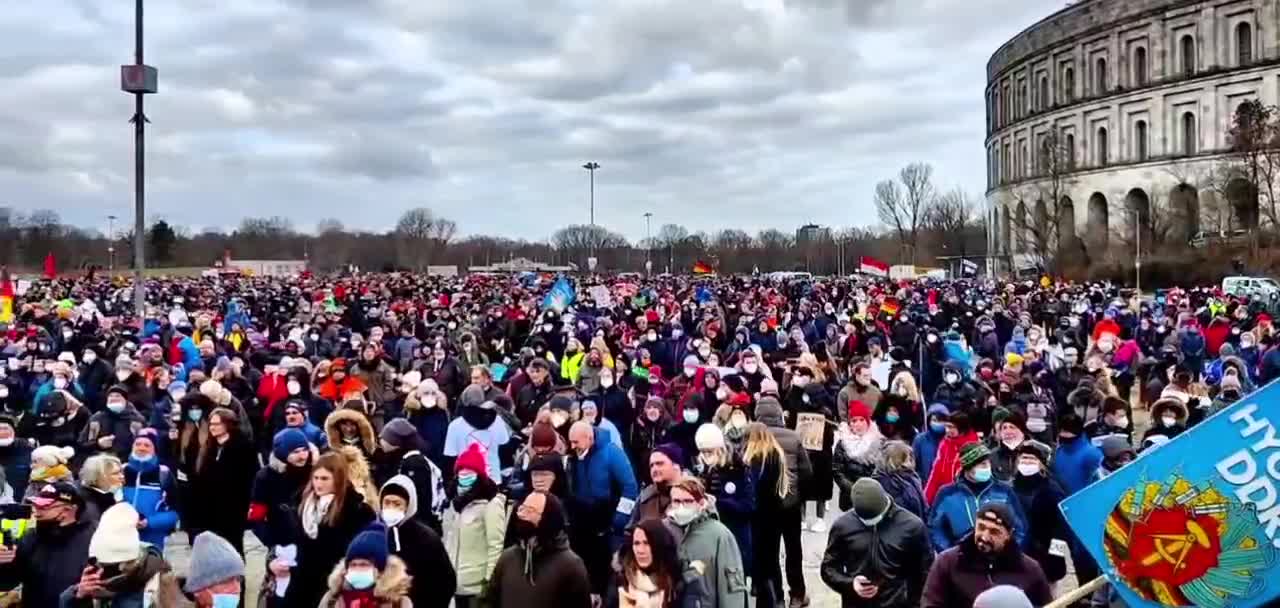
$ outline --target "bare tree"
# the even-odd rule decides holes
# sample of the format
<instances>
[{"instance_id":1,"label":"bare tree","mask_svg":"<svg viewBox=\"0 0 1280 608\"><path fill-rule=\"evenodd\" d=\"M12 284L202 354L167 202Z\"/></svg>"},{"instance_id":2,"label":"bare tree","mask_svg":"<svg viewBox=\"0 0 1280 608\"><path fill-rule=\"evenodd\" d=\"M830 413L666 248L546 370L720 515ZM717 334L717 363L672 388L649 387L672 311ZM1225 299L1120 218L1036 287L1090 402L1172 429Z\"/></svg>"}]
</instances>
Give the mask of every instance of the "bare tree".
<instances>
[{"instance_id":1,"label":"bare tree","mask_svg":"<svg viewBox=\"0 0 1280 608\"><path fill-rule=\"evenodd\" d=\"M965 256L969 254L967 244L969 231L976 221L976 206L967 193L959 186L942 194L931 207L926 217L926 225L929 230L935 233L946 255Z\"/></svg>"},{"instance_id":2,"label":"bare tree","mask_svg":"<svg viewBox=\"0 0 1280 608\"><path fill-rule=\"evenodd\" d=\"M1061 259L1082 250L1074 229L1074 202L1068 207L1067 195L1073 183L1070 176L1073 169L1072 151L1066 146L1057 130L1050 130L1042 136L1038 144L1035 171L1039 177L1018 191L1017 200L1031 209L1031 213L1015 213L1011 224L1019 233L1024 251L1034 265L1050 273L1061 274Z\"/></svg>"},{"instance_id":3,"label":"bare tree","mask_svg":"<svg viewBox=\"0 0 1280 608\"><path fill-rule=\"evenodd\" d=\"M876 186L874 200L879 221L895 233L901 249L900 257L916 264L919 232L936 197L936 193L932 181L932 167L924 163L913 163L903 168L899 173L897 182L890 180L881 181Z\"/></svg>"},{"instance_id":4,"label":"bare tree","mask_svg":"<svg viewBox=\"0 0 1280 608\"><path fill-rule=\"evenodd\" d=\"M424 270L456 234L456 223L446 219L438 217L428 208L420 207L404 212L397 223L394 233L396 238L398 258L402 265L420 271Z\"/></svg>"},{"instance_id":5,"label":"bare tree","mask_svg":"<svg viewBox=\"0 0 1280 608\"><path fill-rule=\"evenodd\" d=\"M599 261L601 269L616 268L621 266L619 252L630 247L622 235L610 231L598 225L571 225L557 231L552 237L551 242L559 254L582 270L587 268L587 258L595 254Z\"/></svg>"},{"instance_id":6,"label":"bare tree","mask_svg":"<svg viewBox=\"0 0 1280 608\"><path fill-rule=\"evenodd\" d=\"M1257 220L1248 208L1257 205L1273 226L1280 226L1280 207L1277 203L1277 180L1280 176L1280 110L1275 106L1267 106L1256 100L1249 100L1240 104L1233 115L1228 135L1230 141L1235 172L1251 186L1242 190L1230 180L1223 187L1230 203L1241 207L1236 213L1248 229Z\"/></svg>"}]
</instances>

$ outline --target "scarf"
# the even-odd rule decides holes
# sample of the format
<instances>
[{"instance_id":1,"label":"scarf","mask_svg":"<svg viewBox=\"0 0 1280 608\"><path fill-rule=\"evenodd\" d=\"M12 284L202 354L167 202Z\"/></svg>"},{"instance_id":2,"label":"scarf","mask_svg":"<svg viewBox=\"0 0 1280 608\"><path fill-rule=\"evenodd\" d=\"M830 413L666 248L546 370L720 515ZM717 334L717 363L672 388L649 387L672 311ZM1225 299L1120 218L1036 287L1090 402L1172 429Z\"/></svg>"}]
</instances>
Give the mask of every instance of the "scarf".
<instances>
[{"instance_id":1,"label":"scarf","mask_svg":"<svg viewBox=\"0 0 1280 608\"><path fill-rule=\"evenodd\" d=\"M334 499L334 494L328 494L319 497L313 496L309 497L302 506L301 513L302 526L305 533L310 539L317 539L320 523Z\"/></svg>"},{"instance_id":2,"label":"scarf","mask_svg":"<svg viewBox=\"0 0 1280 608\"><path fill-rule=\"evenodd\" d=\"M30 479L36 481L55 481L72 479L72 475L68 467L64 464L58 464L50 467L39 467L33 468L30 474Z\"/></svg>"},{"instance_id":3,"label":"scarf","mask_svg":"<svg viewBox=\"0 0 1280 608\"><path fill-rule=\"evenodd\" d=\"M852 432L844 433L839 436L839 445L850 458L857 461L868 462L873 459L883 440L883 436L875 425L871 424L865 432L859 435Z\"/></svg>"},{"instance_id":4,"label":"scarf","mask_svg":"<svg viewBox=\"0 0 1280 608\"><path fill-rule=\"evenodd\" d=\"M343 604L346 608L377 608L378 605L373 588L365 590L344 589L341 593Z\"/></svg>"},{"instance_id":5,"label":"scarf","mask_svg":"<svg viewBox=\"0 0 1280 608\"><path fill-rule=\"evenodd\" d=\"M658 587L651 577L641 571L637 570L628 574L627 579L627 586L624 592L629 598L635 608L662 608L665 604L665 594Z\"/></svg>"}]
</instances>

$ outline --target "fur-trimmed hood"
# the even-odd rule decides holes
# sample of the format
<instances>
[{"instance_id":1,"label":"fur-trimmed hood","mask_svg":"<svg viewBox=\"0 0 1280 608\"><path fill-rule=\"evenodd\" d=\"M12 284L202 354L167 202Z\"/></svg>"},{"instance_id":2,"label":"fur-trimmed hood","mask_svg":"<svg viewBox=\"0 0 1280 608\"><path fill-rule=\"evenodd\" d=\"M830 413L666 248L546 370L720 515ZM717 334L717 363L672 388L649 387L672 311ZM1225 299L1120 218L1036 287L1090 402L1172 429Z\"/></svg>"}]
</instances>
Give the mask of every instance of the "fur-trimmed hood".
<instances>
[{"instance_id":1,"label":"fur-trimmed hood","mask_svg":"<svg viewBox=\"0 0 1280 608\"><path fill-rule=\"evenodd\" d=\"M360 436L362 449L366 454L374 454L377 445L374 430L368 419L361 413L351 409L341 408L329 415L325 421L325 430L330 446L335 448L343 445L341 433L337 425L344 421L351 421L357 424Z\"/></svg>"},{"instance_id":2,"label":"fur-trimmed hood","mask_svg":"<svg viewBox=\"0 0 1280 608\"><path fill-rule=\"evenodd\" d=\"M360 451L353 446L341 445L334 449L345 457L348 467L348 480L355 489L376 512L379 510L379 497L377 488L374 483L368 461Z\"/></svg>"},{"instance_id":3,"label":"fur-trimmed hood","mask_svg":"<svg viewBox=\"0 0 1280 608\"><path fill-rule=\"evenodd\" d=\"M379 574L374 587L374 596L378 600L380 608L413 608L408 595L411 587L412 577L403 561L395 555L389 555L386 567ZM323 608L336 608L345 606L341 599L346 567L346 559L337 564L328 578L328 590L319 605Z\"/></svg>"}]
</instances>

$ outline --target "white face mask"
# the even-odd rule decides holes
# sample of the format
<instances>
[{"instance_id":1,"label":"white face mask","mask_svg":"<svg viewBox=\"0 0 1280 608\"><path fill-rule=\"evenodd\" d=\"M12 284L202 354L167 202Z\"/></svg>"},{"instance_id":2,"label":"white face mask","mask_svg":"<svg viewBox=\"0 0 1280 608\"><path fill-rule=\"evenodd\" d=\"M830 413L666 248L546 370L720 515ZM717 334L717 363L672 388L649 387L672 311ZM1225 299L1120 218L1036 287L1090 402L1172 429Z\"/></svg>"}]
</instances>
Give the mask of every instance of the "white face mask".
<instances>
[{"instance_id":1,"label":"white face mask","mask_svg":"<svg viewBox=\"0 0 1280 608\"><path fill-rule=\"evenodd\" d=\"M85 351L82 357L84 363L89 364L95 362L97 358L97 354L92 351Z\"/></svg>"},{"instance_id":2,"label":"white face mask","mask_svg":"<svg viewBox=\"0 0 1280 608\"><path fill-rule=\"evenodd\" d=\"M948 384L956 384L959 380L959 376L955 374L945 374L944 377L944 381Z\"/></svg>"},{"instance_id":3,"label":"white face mask","mask_svg":"<svg viewBox=\"0 0 1280 608\"><path fill-rule=\"evenodd\" d=\"M723 401L729 396L729 392L727 388L722 386L716 390L716 396L718 400Z\"/></svg>"},{"instance_id":4,"label":"white face mask","mask_svg":"<svg viewBox=\"0 0 1280 608\"><path fill-rule=\"evenodd\" d=\"M1127 416L1115 417L1113 425L1118 428L1127 428L1128 424Z\"/></svg>"},{"instance_id":5,"label":"white face mask","mask_svg":"<svg viewBox=\"0 0 1280 608\"><path fill-rule=\"evenodd\" d=\"M118 381L122 382L127 380L131 376L131 372L127 370L120 370L115 373Z\"/></svg>"},{"instance_id":6,"label":"white face mask","mask_svg":"<svg viewBox=\"0 0 1280 608\"><path fill-rule=\"evenodd\" d=\"M1161 420L1164 427L1174 427L1177 423L1177 418L1174 416L1162 416Z\"/></svg>"},{"instance_id":7,"label":"white face mask","mask_svg":"<svg viewBox=\"0 0 1280 608\"><path fill-rule=\"evenodd\" d=\"M287 384L287 390L289 395L297 395L300 393L301 385L296 381L289 381Z\"/></svg>"},{"instance_id":8,"label":"white face mask","mask_svg":"<svg viewBox=\"0 0 1280 608\"><path fill-rule=\"evenodd\" d=\"M792 384L797 387L802 388L808 385L810 378L807 376L797 376L792 379Z\"/></svg>"},{"instance_id":9,"label":"white face mask","mask_svg":"<svg viewBox=\"0 0 1280 608\"><path fill-rule=\"evenodd\" d=\"M1039 465L1034 463L1020 463L1016 466L1018 471L1021 476L1027 477L1036 475L1040 473L1041 469Z\"/></svg>"},{"instance_id":10,"label":"white face mask","mask_svg":"<svg viewBox=\"0 0 1280 608\"><path fill-rule=\"evenodd\" d=\"M743 368L744 372L748 373L753 374L758 370L758 364L754 363L744 363Z\"/></svg>"},{"instance_id":11,"label":"white face mask","mask_svg":"<svg viewBox=\"0 0 1280 608\"><path fill-rule=\"evenodd\" d=\"M437 405L437 398L433 395L428 395L420 398L420 404L425 408L435 408Z\"/></svg>"},{"instance_id":12,"label":"white face mask","mask_svg":"<svg viewBox=\"0 0 1280 608\"><path fill-rule=\"evenodd\" d=\"M610 376L600 376L600 383L603 388L608 388L612 387L614 383L614 379Z\"/></svg>"},{"instance_id":13,"label":"white face mask","mask_svg":"<svg viewBox=\"0 0 1280 608\"><path fill-rule=\"evenodd\" d=\"M695 376L697 369L695 368L685 368L683 372L686 378L692 378Z\"/></svg>"},{"instance_id":14,"label":"white face mask","mask_svg":"<svg viewBox=\"0 0 1280 608\"><path fill-rule=\"evenodd\" d=\"M15 441L15 437L9 437L7 438L0 438L0 447L8 447L12 445Z\"/></svg>"},{"instance_id":15,"label":"white face mask","mask_svg":"<svg viewBox=\"0 0 1280 608\"><path fill-rule=\"evenodd\" d=\"M568 415L562 411L558 411L551 414L550 419L553 427L560 427L564 425L568 420Z\"/></svg>"},{"instance_id":16,"label":"white face mask","mask_svg":"<svg viewBox=\"0 0 1280 608\"><path fill-rule=\"evenodd\" d=\"M381 514L381 518L386 525L393 527L405 520L405 512L398 509L394 509L384 508Z\"/></svg>"},{"instance_id":17,"label":"white face mask","mask_svg":"<svg viewBox=\"0 0 1280 608\"><path fill-rule=\"evenodd\" d=\"M66 388L68 383L66 379L59 377L60 378L55 378L53 384L55 388L60 390Z\"/></svg>"}]
</instances>

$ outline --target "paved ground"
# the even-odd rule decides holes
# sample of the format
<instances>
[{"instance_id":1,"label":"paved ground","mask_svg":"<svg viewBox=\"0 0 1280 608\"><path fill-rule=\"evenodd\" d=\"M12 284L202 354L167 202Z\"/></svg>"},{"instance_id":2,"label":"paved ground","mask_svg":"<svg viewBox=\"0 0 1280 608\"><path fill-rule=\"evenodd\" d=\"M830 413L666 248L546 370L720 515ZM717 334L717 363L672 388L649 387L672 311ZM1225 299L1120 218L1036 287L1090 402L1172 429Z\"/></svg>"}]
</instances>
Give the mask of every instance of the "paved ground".
<instances>
[{"instance_id":1,"label":"paved ground","mask_svg":"<svg viewBox=\"0 0 1280 608\"><path fill-rule=\"evenodd\" d=\"M802 537L804 552L803 562L807 586L813 608L839 608L840 597L820 580L819 568L827 540L826 532L818 533L805 530ZM265 570L266 550L252 534L246 534L245 541L247 556L247 598L255 598ZM189 548L185 533L179 532L172 536L166 546L166 556L177 572L185 573L189 556ZM1134 408L1134 419L1137 430L1134 435L1140 437L1149 425L1149 414L1144 410ZM1066 593L1075 588L1074 568L1070 568L1068 576L1058 584L1058 594ZM825 520L829 526L840 515L834 500L830 503Z\"/></svg>"}]
</instances>

